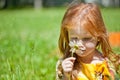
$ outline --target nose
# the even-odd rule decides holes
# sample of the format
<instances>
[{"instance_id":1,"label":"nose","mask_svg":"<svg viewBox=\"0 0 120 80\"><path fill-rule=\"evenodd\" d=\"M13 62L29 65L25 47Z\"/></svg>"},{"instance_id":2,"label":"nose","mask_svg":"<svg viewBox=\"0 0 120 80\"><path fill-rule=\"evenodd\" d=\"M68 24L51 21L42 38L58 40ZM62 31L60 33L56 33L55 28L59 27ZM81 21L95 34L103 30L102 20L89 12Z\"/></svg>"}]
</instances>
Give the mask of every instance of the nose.
<instances>
[{"instance_id":1,"label":"nose","mask_svg":"<svg viewBox=\"0 0 120 80\"><path fill-rule=\"evenodd\" d=\"M79 40L79 46L80 50L86 50L86 48L83 44L82 40Z\"/></svg>"}]
</instances>

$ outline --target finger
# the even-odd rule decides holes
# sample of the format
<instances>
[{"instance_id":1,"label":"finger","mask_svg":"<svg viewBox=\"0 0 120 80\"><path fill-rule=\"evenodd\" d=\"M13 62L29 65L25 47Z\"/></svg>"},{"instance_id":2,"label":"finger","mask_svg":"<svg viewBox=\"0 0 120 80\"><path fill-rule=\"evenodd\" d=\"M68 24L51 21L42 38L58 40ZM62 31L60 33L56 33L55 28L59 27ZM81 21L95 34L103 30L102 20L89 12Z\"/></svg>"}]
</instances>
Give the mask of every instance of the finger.
<instances>
[{"instance_id":1,"label":"finger","mask_svg":"<svg viewBox=\"0 0 120 80\"><path fill-rule=\"evenodd\" d=\"M66 68L73 68L73 65L69 64L65 65Z\"/></svg>"},{"instance_id":2,"label":"finger","mask_svg":"<svg viewBox=\"0 0 120 80\"><path fill-rule=\"evenodd\" d=\"M73 68L73 64L68 63L70 64L64 64L63 62L62 67L64 69L69 68Z\"/></svg>"},{"instance_id":3,"label":"finger","mask_svg":"<svg viewBox=\"0 0 120 80\"><path fill-rule=\"evenodd\" d=\"M70 60L71 61L77 59L74 57L70 57L65 59L66 60Z\"/></svg>"},{"instance_id":4,"label":"finger","mask_svg":"<svg viewBox=\"0 0 120 80\"><path fill-rule=\"evenodd\" d=\"M72 68L67 68L63 71L66 72L68 73L72 71Z\"/></svg>"},{"instance_id":5,"label":"finger","mask_svg":"<svg viewBox=\"0 0 120 80\"><path fill-rule=\"evenodd\" d=\"M65 61L63 64L67 65L70 64L73 66L73 62L69 61Z\"/></svg>"},{"instance_id":6,"label":"finger","mask_svg":"<svg viewBox=\"0 0 120 80\"><path fill-rule=\"evenodd\" d=\"M70 57L65 59L67 61L75 61L76 58L74 57Z\"/></svg>"}]
</instances>

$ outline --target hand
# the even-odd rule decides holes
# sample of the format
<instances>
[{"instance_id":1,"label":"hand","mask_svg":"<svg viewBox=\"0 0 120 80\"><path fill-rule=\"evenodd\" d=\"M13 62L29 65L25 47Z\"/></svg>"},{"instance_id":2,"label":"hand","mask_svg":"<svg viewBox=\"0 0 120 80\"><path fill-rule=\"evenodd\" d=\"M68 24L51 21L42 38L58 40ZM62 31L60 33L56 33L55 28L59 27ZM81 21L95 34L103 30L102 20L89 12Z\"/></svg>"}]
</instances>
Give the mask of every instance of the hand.
<instances>
[{"instance_id":1,"label":"hand","mask_svg":"<svg viewBox=\"0 0 120 80\"><path fill-rule=\"evenodd\" d=\"M74 62L76 58L72 57L68 57L70 58L66 58L66 59L62 61L62 67L65 74L70 74L71 70L72 71L74 64Z\"/></svg>"}]
</instances>

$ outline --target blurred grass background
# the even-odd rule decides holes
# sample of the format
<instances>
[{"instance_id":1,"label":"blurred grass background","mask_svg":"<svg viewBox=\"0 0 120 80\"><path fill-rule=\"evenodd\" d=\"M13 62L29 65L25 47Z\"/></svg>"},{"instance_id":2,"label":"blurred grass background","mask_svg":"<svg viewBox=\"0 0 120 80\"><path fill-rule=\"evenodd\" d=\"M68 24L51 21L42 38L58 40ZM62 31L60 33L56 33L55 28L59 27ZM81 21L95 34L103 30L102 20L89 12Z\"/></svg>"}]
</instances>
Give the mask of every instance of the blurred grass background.
<instances>
[{"instance_id":1,"label":"blurred grass background","mask_svg":"<svg viewBox=\"0 0 120 80\"><path fill-rule=\"evenodd\" d=\"M65 11L65 8L47 8L49 9L44 8L40 10L29 9L3 10L0 11L0 80L55 80L55 69L56 61L58 60L59 56L58 45L58 41L60 29L61 21ZM120 9L118 8L102 8L101 10L107 28L109 32L111 32L120 31ZM113 49L116 53L120 53L120 48L118 47L113 47Z\"/></svg>"}]
</instances>

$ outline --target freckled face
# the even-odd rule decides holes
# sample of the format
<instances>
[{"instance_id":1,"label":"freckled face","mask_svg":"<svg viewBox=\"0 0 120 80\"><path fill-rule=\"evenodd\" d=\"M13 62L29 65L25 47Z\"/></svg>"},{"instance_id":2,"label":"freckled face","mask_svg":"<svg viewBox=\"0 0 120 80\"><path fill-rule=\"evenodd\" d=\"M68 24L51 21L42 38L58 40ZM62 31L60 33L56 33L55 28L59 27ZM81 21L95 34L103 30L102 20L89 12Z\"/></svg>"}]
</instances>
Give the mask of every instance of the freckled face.
<instances>
[{"instance_id":1,"label":"freckled face","mask_svg":"<svg viewBox=\"0 0 120 80\"><path fill-rule=\"evenodd\" d=\"M68 32L69 37L69 41L75 41L73 40L78 41L79 41L84 45L78 47L80 48L76 50L76 54L82 57L83 56L85 56L91 54L95 51L97 43L97 39L96 39L88 32L82 27L75 27L74 29L70 29ZM83 46L85 49L86 50L82 50Z\"/></svg>"}]
</instances>

